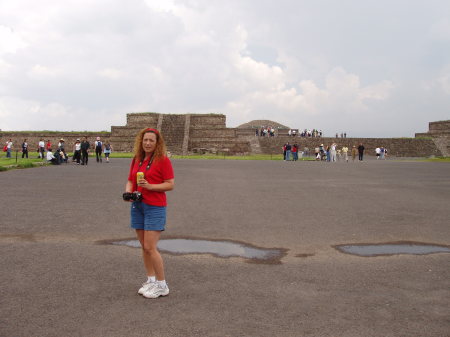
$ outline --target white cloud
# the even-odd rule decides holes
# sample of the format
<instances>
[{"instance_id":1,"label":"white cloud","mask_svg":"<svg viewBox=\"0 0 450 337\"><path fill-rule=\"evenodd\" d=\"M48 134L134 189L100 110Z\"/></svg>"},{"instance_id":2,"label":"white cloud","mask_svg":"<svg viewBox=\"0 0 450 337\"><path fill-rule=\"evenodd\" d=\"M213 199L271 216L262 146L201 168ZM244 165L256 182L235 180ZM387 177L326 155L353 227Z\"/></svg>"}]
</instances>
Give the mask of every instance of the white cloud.
<instances>
[{"instance_id":1,"label":"white cloud","mask_svg":"<svg viewBox=\"0 0 450 337\"><path fill-rule=\"evenodd\" d=\"M15 33L14 32L12 28L5 26L0 25L0 42L1 40L0 49L0 55L7 53L16 53L18 49L23 48L27 45L26 44L19 34Z\"/></svg>"},{"instance_id":2,"label":"white cloud","mask_svg":"<svg viewBox=\"0 0 450 337\"><path fill-rule=\"evenodd\" d=\"M438 1L439 11L417 3L409 5L408 16L395 15L404 9L402 5L382 0L376 3L363 5L358 1L350 1L344 11L340 4L329 0L319 4L312 2L282 1L275 6L271 2L184 0L129 0L126 5L118 0L79 1L70 0L59 3L52 1L0 1L0 127L4 130L20 130L27 126L34 129L49 128L48 124L63 118L68 129L105 129L124 122L126 113L141 111L154 111L164 113L225 113L230 127L255 119L270 119L294 126L329 128L328 133L335 132L337 118L364 135L377 136L395 136L397 131L407 135L424 128L423 110L429 111L426 117L429 121L447 118L450 99L449 49L446 45L450 30L449 20L440 15L450 8L450 4ZM374 128L374 120L389 111L390 117L405 121L398 130L389 129L389 122L381 128ZM423 91L423 82L430 89ZM360 122L352 126L355 118Z\"/></svg>"},{"instance_id":3,"label":"white cloud","mask_svg":"<svg viewBox=\"0 0 450 337\"><path fill-rule=\"evenodd\" d=\"M326 75L324 88L320 88L318 84L310 80L301 81L297 87L287 87L286 83L282 81L284 77L281 69L276 71L261 71L263 83L276 83L272 86L262 86L248 85L247 87L252 89L235 101L229 103L228 108L233 114L239 114L245 111L245 117L262 111L266 114L273 114L280 111L284 111L283 117L295 121L295 115L299 114L306 115L319 115L325 119L330 118L338 112L342 116L358 114L369 109L370 100L386 100L394 86L389 80L362 87L358 75L348 73L343 69L338 67L333 69ZM246 121L235 117L234 117L240 124Z\"/></svg>"},{"instance_id":4,"label":"white cloud","mask_svg":"<svg viewBox=\"0 0 450 337\"><path fill-rule=\"evenodd\" d=\"M110 68L106 68L99 71L98 70L98 75L101 75L99 76L104 77L112 80L116 80L120 79L123 75L123 72L118 69Z\"/></svg>"},{"instance_id":5,"label":"white cloud","mask_svg":"<svg viewBox=\"0 0 450 337\"><path fill-rule=\"evenodd\" d=\"M450 95L450 66L446 66L442 71L440 75L436 81L442 90L445 94Z\"/></svg>"},{"instance_id":6,"label":"white cloud","mask_svg":"<svg viewBox=\"0 0 450 337\"><path fill-rule=\"evenodd\" d=\"M61 74L61 70L56 68L52 68L38 64L34 65L28 73L29 78L40 79L45 80L46 78L50 78L60 76Z\"/></svg>"},{"instance_id":7,"label":"white cloud","mask_svg":"<svg viewBox=\"0 0 450 337\"><path fill-rule=\"evenodd\" d=\"M447 17L446 19L441 20L433 24L430 29L430 33L433 38L441 40L450 40L450 21Z\"/></svg>"}]
</instances>

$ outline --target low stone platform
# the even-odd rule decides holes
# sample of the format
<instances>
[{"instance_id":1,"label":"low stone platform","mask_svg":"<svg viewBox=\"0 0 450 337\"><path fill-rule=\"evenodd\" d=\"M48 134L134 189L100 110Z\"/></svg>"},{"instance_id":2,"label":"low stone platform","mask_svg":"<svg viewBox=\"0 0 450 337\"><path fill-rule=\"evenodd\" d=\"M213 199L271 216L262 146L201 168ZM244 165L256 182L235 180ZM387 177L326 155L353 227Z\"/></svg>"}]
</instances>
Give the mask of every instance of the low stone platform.
<instances>
[{"instance_id":1,"label":"low stone platform","mask_svg":"<svg viewBox=\"0 0 450 337\"><path fill-rule=\"evenodd\" d=\"M438 121L429 123L429 131L425 133L415 133L416 138L431 137L436 146L442 154L444 156L450 156L450 119L445 121Z\"/></svg>"},{"instance_id":2,"label":"low stone platform","mask_svg":"<svg viewBox=\"0 0 450 337\"><path fill-rule=\"evenodd\" d=\"M142 128L154 128L162 131L169 151L174 154L186 155L198 152L240 154L277 153L285 142L297 142L301 148L306 147L313 148L322 144L326 146L336 142L339 146L346 145L350 147L354 144L363 143L369 156L374 155L376 147L383 146L394 156L414 157L449 156L450 152L449 121L437 122L430 123L430 132L425 134L416 134L416 138L336 138L332 137L314 138L288 137L288 130L281 123L276 130L276 137L256 137L254 132L257 128L250 123L237 128L226 128L226 116L222 114L162 114L150 113L135 113L127 114L127 124L123 126L111 126L111 132L72 132L68 133L60 132L0 132L0 142L4 144L9 138L13 139L15 150L20 151L22 142L26 138L32 150L36 149L40 138L50 139L53 144L57 144L60 138L64 138L66 143L66 149L72 150L76 139L87 136L93 147L96 136L101 136L102 141L111 143L114 152L132 152L136 135Z\"/></svg>"}]
</instances>

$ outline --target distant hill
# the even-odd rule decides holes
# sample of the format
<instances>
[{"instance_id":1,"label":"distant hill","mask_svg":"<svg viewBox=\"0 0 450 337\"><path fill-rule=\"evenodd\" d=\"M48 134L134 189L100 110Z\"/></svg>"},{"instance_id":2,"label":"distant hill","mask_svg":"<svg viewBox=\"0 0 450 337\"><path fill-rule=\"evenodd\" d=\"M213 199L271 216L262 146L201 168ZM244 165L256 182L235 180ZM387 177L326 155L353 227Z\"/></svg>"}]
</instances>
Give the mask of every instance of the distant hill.
<instances>
[{"instance_id":1,"label":"distant hill","mask_svg":"<svg viewBox=\"0 0 450 337\"><path fill-rule=\"evenodd\" d=\"M268 126L272 127L276 129L278 128L285 129L290 129L290 127L286 126L276 122L268 120L255 120L248 122L241 125L236 128L247 128L245 129L252 128L259 128L262 126L268 127Z\"/></svg>"}]
</instances>

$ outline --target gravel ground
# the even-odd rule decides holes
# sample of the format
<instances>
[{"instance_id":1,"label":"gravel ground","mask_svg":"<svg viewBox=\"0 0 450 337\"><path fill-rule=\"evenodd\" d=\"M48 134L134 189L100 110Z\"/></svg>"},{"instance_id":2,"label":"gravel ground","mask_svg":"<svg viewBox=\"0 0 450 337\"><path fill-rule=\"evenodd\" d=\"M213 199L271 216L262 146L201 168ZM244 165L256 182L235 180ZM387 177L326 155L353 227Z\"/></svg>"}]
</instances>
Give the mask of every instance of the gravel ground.
<instances>
[{"instance_id":1,"label":"gravel ground","mask_svg":"<svg viewBox=\"0 0 450 337\"><path fill-rule=\"evenodd\" d=\"M378 336L450 337L450 254L404 255L361 257L342 253L335 249L334 245L406 241L450 245L450 164L367 159L363 162L347 163L205 160L174 160L176 189L168 193L168 223L163 238L188 238L235 241L262 248L281 248L287 253L276 263L256 263L239 257L221 258L207 254L163 255L171 295L149 301L135 293L145 277L139 249L104 243L134 238L134 233L129 227L129 204L121 201L130 159L112 159L110 164L97 164L92 159L88 166L66 165L0 172L2 207L0 221L0 336L209 336Z\"/></svg>"}]
</instances>

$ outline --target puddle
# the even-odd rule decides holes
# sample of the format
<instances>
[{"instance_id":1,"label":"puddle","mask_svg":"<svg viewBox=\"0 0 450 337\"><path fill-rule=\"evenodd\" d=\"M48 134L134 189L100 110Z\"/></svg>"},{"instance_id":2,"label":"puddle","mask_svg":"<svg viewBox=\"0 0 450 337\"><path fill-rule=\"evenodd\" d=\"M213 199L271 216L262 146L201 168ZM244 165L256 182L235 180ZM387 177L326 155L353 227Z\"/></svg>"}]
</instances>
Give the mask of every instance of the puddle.
<instances>
[{"instance_id":1,"label":"puddle","mask_svg":"<svg viewBox=\"0 0 450 337\"><path fill-rule=\"evenodd\" d=\"M280 259L286 254L286 249L270 248L261 248L242 243L230 241L219 241L196 239L163 239L158 242L158 249L163 252L182 255L187 254L211 254L217 257L223 258L236 257L240 257L250 260L247 262L260 263L267 263L274 264L281 263ZM138 240L125 240L110 242L115 245L122 245L131 247L140 248L140 244Z\"/></svg>"},{"instance_id":2,"label":"puddle","mask_svg":"<svg viewBox=\"0 0 450 337\"><path fill-rule=\"evenodd\" d=\"M368 257L388 255L406 254L419 255L423 255L439 253L450 253L450 246L428 244L415 242L396 242L398 243L373 244L340 245L338 245L333 247L342 252L354 255Z\"/></svg>"}]
</instances>

